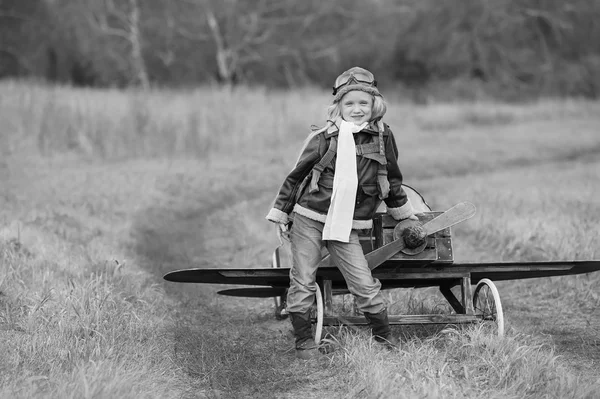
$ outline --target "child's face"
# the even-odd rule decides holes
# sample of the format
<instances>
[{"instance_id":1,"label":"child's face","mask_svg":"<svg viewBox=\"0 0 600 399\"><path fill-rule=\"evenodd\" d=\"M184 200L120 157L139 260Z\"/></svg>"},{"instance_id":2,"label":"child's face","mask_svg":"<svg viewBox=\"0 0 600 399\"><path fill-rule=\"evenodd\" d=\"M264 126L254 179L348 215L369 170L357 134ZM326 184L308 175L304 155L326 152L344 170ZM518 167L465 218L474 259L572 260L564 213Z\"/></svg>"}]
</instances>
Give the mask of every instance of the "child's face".
<instances>
[{"instance_id":1,"label":"child's face","mask_svg":"<svg viewBox=\"0 0 600 399\"><path fill-rule=\"evenodd\" d=\"M365 122L367 122L371 119L373 103L373 99L370 94L362 91L355 90L347 93L343 96L340 102L342 117L346 121L355 123L356 125L360 125Z\"/></svg>"}]
</instances>

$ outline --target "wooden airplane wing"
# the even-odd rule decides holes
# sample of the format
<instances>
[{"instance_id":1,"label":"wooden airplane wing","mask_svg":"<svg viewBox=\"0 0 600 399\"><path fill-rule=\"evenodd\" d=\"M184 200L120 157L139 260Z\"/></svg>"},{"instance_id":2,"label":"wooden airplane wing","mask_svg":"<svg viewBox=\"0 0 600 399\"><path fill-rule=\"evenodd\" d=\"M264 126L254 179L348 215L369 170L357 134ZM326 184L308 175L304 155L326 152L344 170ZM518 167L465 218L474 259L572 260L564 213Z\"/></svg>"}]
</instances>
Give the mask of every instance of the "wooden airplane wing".
<instances>
[{"instance_id":1,"label":"wooden airplane wing","mask_svg":"<svg viewBox=\"0 0 600 399\"><path fill-rule=\"evenodd\" d=\"M592 260L590 261L555 261L533 262L509 262L487 263L454 263L453 267L466 269L471 271L471 280L473 285L485 277L493 281L514 280L544 277L562 276L591 273L600 270L600 260Z\"/></svg>"},{"instance_id":2,"label":"wooden airplane wing","mask_svg":"<svg viewBox=\"0 0 600 399\"><path fill-rule=\"evenodd\" d=\"M383 289L404 287L425 286L438 286L446 280L463 276L470 276L473 285L485 277L494 281L512 280L591 273L600 270L600 259L592 261L564 261L528 262L465 263L441 264L434 263L418 266L412 264L404 266L395 263L391 263L375 270L373 274L382 281ZM289 268L236 268L204 269L196 268L173 271L164 276L165 280L174 282L189 283L223 284L277 287L289 287ZM317 276L332 281L333 285L339 287L346 285L341 272L335 267L323 267L318 270Z\"/></svg>"},{"instance_id":3,"label":"wooden airplane wing","mask_svg":"<svg viewBox=\"0 0 600 399\"><path fill-rule=\"evenodd\" d=\"M165 274L164 279L171 282L190 283L221 284L244 285L279 287L285 287L289 286L289 268L258 268L254 269L246 268L219 268L209 269L193 268L189 269L178 270Z\"/></svg>"}]
</instances>

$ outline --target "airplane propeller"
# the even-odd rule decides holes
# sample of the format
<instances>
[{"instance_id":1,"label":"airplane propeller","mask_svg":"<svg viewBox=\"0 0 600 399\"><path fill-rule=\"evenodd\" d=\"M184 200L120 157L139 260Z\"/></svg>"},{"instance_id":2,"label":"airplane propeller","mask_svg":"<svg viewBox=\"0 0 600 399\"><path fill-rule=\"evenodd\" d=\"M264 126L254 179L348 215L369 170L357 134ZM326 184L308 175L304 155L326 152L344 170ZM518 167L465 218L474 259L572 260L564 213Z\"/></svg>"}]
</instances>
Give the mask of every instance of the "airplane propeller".
<instances>
[{"instance_id":1,"label":"airplane propeller","mask_svg":"<svg viewBox=\"0 0 600 399\"><path fill-rule=\"evenodd\" d=\"M445 229L470 218L475 214L476 210L475 206L469 202L461 202L439 215L422 226L428 236L437 232ZM370 269L374 269L406 247L403 237L399 238L365 255Z\"/></svg>"}]
</instances>

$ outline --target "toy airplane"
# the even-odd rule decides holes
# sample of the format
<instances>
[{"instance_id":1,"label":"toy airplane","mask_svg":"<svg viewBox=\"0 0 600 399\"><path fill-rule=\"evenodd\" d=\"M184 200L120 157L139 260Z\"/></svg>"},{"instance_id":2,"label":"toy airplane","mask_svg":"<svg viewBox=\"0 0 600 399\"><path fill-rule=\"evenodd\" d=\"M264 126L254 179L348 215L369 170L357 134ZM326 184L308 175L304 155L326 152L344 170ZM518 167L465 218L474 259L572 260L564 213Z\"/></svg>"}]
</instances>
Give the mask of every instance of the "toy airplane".
<instances>
[{"instance_id":1,"label":"toy airplane","mask_svg":"<svg viewBox=\"0 0 600 399\"><path fill-rule=\"evenodd\" d=\"M389 315L390 324L453 324L483 322L489 324L500 337L504 332L504 319L499 293L493 281L523 279L588 273L600 270L600 260L584 261L459 263L453 262L451 227L472 217L475 213L475 206L468 202L462 202L443 212L432 212L421 196L412 188L404 186L412 202L420 207L419 222L408 220L397 222L387 215L380 213L375 218L372 233L360 237L365 255L374 277L379 278L383 289L433 287L438 287L453 310L452 314L414 315ZM195 268L178 270L165 274L164 279L170 282L243 285L256 286L251 288L236 288L219 291L223 295L249 297L275 297L275 316L279 319L285 318L285 298L290 281L289 276L291 263L283 242L273 253L271 268ZM344 316L334 313L332 295L347 294L348 290L341 272L330 261L329 256L324 256L317 272L317 287L315 295L314 328L315 341L320 341L323 326L344 324L349 325L366 325L366 319L361 315ZM418 223L426 233L426 238L420 246L408 248L403 238L403 231ZM456 297L451 288L460 286L460 298Z\"/></svg>"}]
</instances>

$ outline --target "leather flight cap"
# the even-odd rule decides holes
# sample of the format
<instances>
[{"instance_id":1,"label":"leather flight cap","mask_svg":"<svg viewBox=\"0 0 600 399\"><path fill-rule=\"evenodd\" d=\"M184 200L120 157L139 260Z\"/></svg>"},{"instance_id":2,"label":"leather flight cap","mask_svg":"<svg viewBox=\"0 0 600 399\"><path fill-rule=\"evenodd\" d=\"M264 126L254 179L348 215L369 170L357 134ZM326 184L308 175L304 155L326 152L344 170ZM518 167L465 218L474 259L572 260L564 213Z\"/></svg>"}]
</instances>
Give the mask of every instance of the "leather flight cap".
<instances>
[{"instance_id":1,"label":"leather flight cap","mask_svg":"<svg viewBox=\"0 0 600 399\"><path fill-rule=\"evenodd\" d=\"M338 102L346 93L355 90L363 91L375 96L382 96L377 88L377 82L371 72L363 68L358 67L354 67L342 73L336 80L333 88L334 102Z\"/></svg>"}]
</instances>

